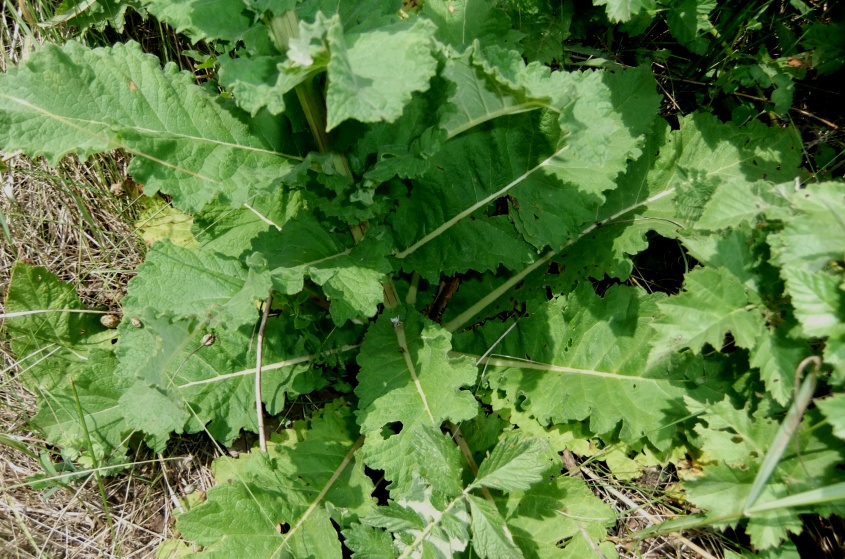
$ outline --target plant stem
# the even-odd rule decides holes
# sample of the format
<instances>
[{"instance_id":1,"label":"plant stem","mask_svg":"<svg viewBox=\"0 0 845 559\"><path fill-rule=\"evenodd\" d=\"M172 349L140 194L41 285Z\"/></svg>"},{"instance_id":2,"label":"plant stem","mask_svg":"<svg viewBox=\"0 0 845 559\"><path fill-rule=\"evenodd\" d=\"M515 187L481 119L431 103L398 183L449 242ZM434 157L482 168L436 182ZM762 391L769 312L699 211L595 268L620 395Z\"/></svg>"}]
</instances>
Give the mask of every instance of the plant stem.
<instances>
[{"instance_id":1,"label":"plant stem","mask_svg":"<svg viewBox=\"0 0 845 559\"><path fill-rule=\"evenodd\" d=\"M351 182L355 180L346 155L331 152L331 139L326 129L326 105L322 93L315 86L313 78L309 78L294 88L319 150L323 154L330 154L336 169L340 175L344 176ZM276 46L281 50L285 49L291 39L298 37L298 20L294 10L289 10L282 15L274 17L269 23L271 34ZM392 281L388 278L384 283L384 303L386 308L393 308L399 305L399 296ZM364 222L350 227L351 233L356 243L361 241L364 237L368 225Z\"/></svg>"},{"instance_id":2,"label":"plant stem","mask_svg":"<svg viewBox=\"0 0 845 559\"><path fill-rule=\"evenodd\" d=\"M258 334L256 353L255 395L255 400L257 424L260 450L263 452L267 452L266 441L266 437L263 413L262 397L261 392L263 344L266 324L272 302L272 289L264 303L264 308Z\"/></svg>"},{"instance_id":3,"label":"plant stem","mask_svg":"<svg viewBox=\"0 0 845 559\"><path fill-rule=\"evenodd\" d=\"M594 223L582 230L579 234L557 249L549 250L534 262L506 281L458 316L444 326L448 331L453 332L461 328L473 317L495 301L510 289L531 273L552 259L555 255L564 250L599 227L606 225L628 213L672 194L675 190L673 186L647 199L632 205L600 221Z\"/></svg>"}]
</instances>

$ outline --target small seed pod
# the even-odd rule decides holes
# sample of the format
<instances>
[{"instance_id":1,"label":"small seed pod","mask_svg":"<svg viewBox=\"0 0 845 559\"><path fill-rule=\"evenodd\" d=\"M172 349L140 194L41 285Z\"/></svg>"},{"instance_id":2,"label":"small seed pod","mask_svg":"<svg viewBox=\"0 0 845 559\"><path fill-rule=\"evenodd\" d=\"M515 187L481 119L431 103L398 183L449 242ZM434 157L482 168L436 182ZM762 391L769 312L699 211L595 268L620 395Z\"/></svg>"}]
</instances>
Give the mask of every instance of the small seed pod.
<instances>
[{"instance_id":1,"label":"small seed pod","mask_svg":"<svg viewBox=\"0 0 845 559\"><path fill-rule=\"evenodd\" d=\"M204 335L201 342L203 347L204 346L209 346L213 345L216 341L217 338L215 334L213 334L209 333L209 334Z\"/></svg>"},{"instance_id":2,"label":"small seed pod","mask_svg":"<svg viewBox=\"0 0 845 559\"><path fill-rule=\"evenodd\" d=\"M136 328L141 328L143 325L141 321L137 318L133 316L130 320L131 325Z\"/></svg>"},{"instance_id":3,"label":"small seed pod","mask_svg":"<svg viewBox=\"0 0 845 559\"><path fill-rule=\"evenodd\" d=\"M114 195L119 197L125 195L125 188L121 182L114 182L110 187L110 192Z\"/></svg>"},{"instance_id":4,"label":"small seed pod","mask_svg":"<svg viewBox=\"0 0 845 559\"><path fill-rule=\"evenodd\" d=\"M107 328L112 329L117 328L120 323L120 319L117 315L111 314L107 314L100 317L100 323Z\"/></svg>"}]
</instances>

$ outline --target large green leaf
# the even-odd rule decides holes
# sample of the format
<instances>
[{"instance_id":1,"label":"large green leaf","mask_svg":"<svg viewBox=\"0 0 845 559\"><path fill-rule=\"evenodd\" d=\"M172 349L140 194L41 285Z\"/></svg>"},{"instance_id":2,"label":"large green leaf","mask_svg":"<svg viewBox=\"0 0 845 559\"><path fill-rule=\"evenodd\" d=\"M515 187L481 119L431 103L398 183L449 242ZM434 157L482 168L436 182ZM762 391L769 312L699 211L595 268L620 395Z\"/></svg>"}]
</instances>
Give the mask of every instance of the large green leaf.
<instances>
[{"instance_id":1,"label":"large green leaf","mask_svg":"<svg viewBox=\"0 0 845 559\"><path fill-rule=\"evenodd\" d=\"M509 18L505 11L494 3L481 0L430 0L423 4L421 14L435 23L437 27L436 38L461 53L477 39L485 47L497 47L519 50L519 42L522 37L521 33L513 29Z\"/></svg>"},{"instance_id":2,"label":"large green leaf","mask_svg":"<svg viewBox=\"0 0 845 559\"><path fill-rule=\"evenodd\" d=\"M61 46L45 45L23 64L0 76L0 142L6 150L20 149L32 156L44 155L53 165L65 154L76 153L85 158L94 153L121 148L135 155L128 169L149 195L159 191L172 195L175 205L185 212L197 211L218 196L230 204L239 205L256 193L267 189L291 168L287 159L275 151L273 141L244 124L236 110L194 83L194 75L179 72L172 63L163 69L156 57L143 53L136 43L119 44L109 48L88 49L73 41Z\"/></svg>"},{"instance_id":3,"label":"large green leaf","mask_svg":"<svg viewBox=\"0 0 845 559\"><path fill-rule=\"evenodd\" d=\"M373 489L372 483L364 473L363 464L356 458L355 427L349 408L342 405L328 405L305 434L305 438L292 445L270 443L267 454L258 452L235 459L224 457L216 462L214 468L218 485L209 491L207 501L178 517L178 528L182 536L206 547L200 557L215 558L248 556L257 559L284 557L303 559L310 557L341 558L342 552L332 520L344 527L373 506L369 496ZM283 531L278 530L280 523L288 528Z\"/></svg>"},{"instance_id":4,"label":"large green leaf","mask_svg":"<svg viewBox=\"0 0 845 559\"><path fill-rule=\"evenodd\" d=\"M453 494L460 490L457 454L435 431L446 421L458 422L472 418L477 412L477 404L471 392L463 389L476 381L477 369L469 358L449 358L448 353L451 348L449 333L419 315L412 309L403 307L384 314L369 328L357 360L361 367L355 391L359 398L358 421L367 437L363 450L369 461L384 469L388 478L396 484L391 488L398 495L405 495L411 476L433 486L440 493Z\"/></svg>"},{"instance_id":5,"label":"large green leaf","mask_svg":"<svg viewBox=\"0 0 845 559\"><path fill-rule=\"evenodd\" d=\"M158 316L148 314L140 316L140 328L125 324L121 327L122 335L117 351L119 362L116 374L131 387L121 397L120 402L125 414L135 419L134 425L148 434L152 445L160 447L172 431L198 432L205 430L219 440L229 443L236 437L241 429L256 430L254 375L256 360L252 324L236 329L217 328L215 342L204 346L204 338L213 332L204 321L197 319L174 320L170 315ZM307 361L287 364L287 360L309 354L301 333L296 331L291 321L276 319L268 322L265 334L262 385L262 397L270 413L280 413L285 406L287 394L303 394L322 386L325 382ZM172 417L157 417L148 413L146 398L151 395L155 390L160 409L170 411ZM178 418L188 419L178 429Z\"/></svg>"},{"instance_id":6,"label":"large green leaf","mask_svg":"<svg viewBox=\"0 0 845 559\"><path fill-rule=\"evenodd\" d=\"M637 289L625 287L611 288L602 299L594 294L590 286L581 284L569 297L555 299L534 310L531 317L520 319L514 329L495 346L495 353L503 356L488 362L487 374L491 387L506 395L500 405L527 412L544 424L589 420L590 429L597 434L611 434L621 425L619 435L624 441L635 442L643 436L658 448L667 448L673 441L677 421L688 414L682 400L690 389L685 377L701 366L692 362L647 364L647 352L643 350L656 337L651 325L658 310L657 304L666 296L648 295ZM505 329L504 325L490 322L475 335L474 348L482 351L492 346Z\"/></svg>"},{"instance_id":7,"label":"large green leaf","mask_svg":"<svg viewBox=\"0 0 845 559\"><path fill-rule=\"evenodd\" d=\"M267 272L262 274L249 270L238 259L200 248L183 248L166 241L155 244L128 287L127 295L123 301L124 312L131 316L140 316L146 314L148 309L157 314L169 314L176 318L204 318L213 327L225 322L228 328L235 329L244 324L252 324L258 320L258 301L266 299L272 282Z\"/></svg>"},{"instance_id":8,"label":"large green leaf","mask_svg":"<svg viewBox=\"0 0 845 559\"><path fill-rule=\"evenodd\" d=\"M79 372L87 366L89 356L94 349L109 349L116 332L106 329L100 322L101 314L91 314L78 297L73 285L59 281L58 277L42 267L36 267L19 262L12 268L10 286L5 302L5 325L7 338L22 370L17 379L30 389L40 388L48 391L59 386L65 387L70 374Z\"/></svg>"},{"instance_id":9,"label":"large green leaf","mask_svg":"<svg viewBox=\"0 0 845 559\"><path fill-rule=\"evenodd\" d=\"M666 356L688 347L697 355L706 343L719 352L725 344L725 336L729 332L737 346L749 349L754 347L756 340L766 331L763 317L750 303L744 288L736 278L721 269L698 268L686 274L684 282L684 292L659 303L660 313L653 325L658 335L652 340L652 348L649 359L650 363L656 363Z\"/></svg>"},{"instance_id":10,"label":"large green leaf","mask_svg":"<svg viewBox=\"0 0 845 559\"><path fill-rule=\"evenodd\" d=\"M327 130L331 129L348 119L355 119L361 122L394 121L400 117L413 92L428 90L429 81L435 72L437 63L432 53L432 38L435 28L428 20L398 23L349 37L344 36L339 25L330 28L327 35L328 47L332 53L327 67L329 83L326 99L327 109Z\"/></svg>"},{"instance_id":11,"label":"large green leaf","mask_svg":"<svg viewBox=\"0 0 845 559\"><path fill-rule=\"evenodd\" d=\"M534 485L530 490L513 492L503 499L500 507L515 541L527 559L548 559L562 557L574 559L593 555L595 543L604 540L607 528L613 526L616 521L616 514L609 506L596 497L581 479L570 477L557 477ZM607 542L600 544L603 553L607 553ZM614 556L610 553L604 557Z\"/></svg>"},{"instance_id":12,"label":"large green leaf","mask_svg":"<svg viewBox=\"0 0 845 559\"><path fill-rule=\"evenodd\" d=\"M329 15L317 11L314 21L300 21L297 35L291 38L286 59L272 52L256 56L249 63L225 61L224 66L224 79L243 100L238 102L253 114L265 105L272 113L280 113L286 108L282 95L318 73L326 72L328 81L326 93L326 126L329 131L348 119L364 122L393 122L399 118L414 92L427 90L438 65L433 55L433 35L436 28L426 19L400 20L374 28L364 25L350 32L346 30L341 13Z\"/></svg>"},{"instance_id":13,"label":"large green leaf","mask_svg":"<svg viewBox=\"0 0 845 559\"><path fill-rule=\"evenodd\" d=\"M414 478L420 478L440 493L449 497L456 497L463 489L461 482L463 461L459 450L450 437L423 423L418 423L402 430L401 434L380 441L374 433L368 441L364 453L369 467L384 471L384 477L392 482L388 487L394 499L399 498L411 487Z\"/></svg>"},{"instance_id":14,"label":"large green leaf","mask_svg":"<svg viewBox=\"0 0 845 559\"><path fill-rule=\"evenodd\" d=\"M43 431L47 442L59 446L66 457L80 461L90 467L106 461L115 461L122 459L127 449L128 437L137 427L126 421L119 405L119 399L126 388L126 383L114 375L116 360L112 351L98 350L89 353L90 363L88 367L68 374L68 383L51 389L45 388L39 390L39 411L32 419L33 424Z\"/></svg>"},{"instance_id":15,"label":"large green leaf","mask_svg":"<svg viewBox=\"0 0 845 559\"><path fill-rule=\"evenodd\" d=\"M472 418L477 413L477 405L471 393L463 389L475 382L478 372L472 360L466 357L454 358L448 356L451 346L450 334L437 325L421 317L412 309L400 307L382 315L370 328L364 340L358 359L361 370L358 376L358 385L355 391L359 398L359 422L365 433L376 432L395 422L401 422L404 428L409 428L418 423L438 427L445 421L458 422Z\"/></svg>"}]
</instances>

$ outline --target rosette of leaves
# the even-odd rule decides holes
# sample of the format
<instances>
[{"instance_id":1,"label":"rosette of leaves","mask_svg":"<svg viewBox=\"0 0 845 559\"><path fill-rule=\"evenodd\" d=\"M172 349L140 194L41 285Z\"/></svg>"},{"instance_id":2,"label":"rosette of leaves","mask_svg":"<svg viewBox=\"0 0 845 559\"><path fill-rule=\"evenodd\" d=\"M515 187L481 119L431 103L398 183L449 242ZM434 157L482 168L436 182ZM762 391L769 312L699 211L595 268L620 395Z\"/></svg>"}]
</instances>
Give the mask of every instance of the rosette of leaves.
<instances>
[{"instance_id":1,"label":"rosette of leaves","mask_svg":"<svg viewBox=\"0 0 845 559\"><path fill-rule=\"evenodd\" d=\"M258 343L263 349L262 411L277 416L297 397L333 383L338 398L304 423L271 439L267 452L216 462L217 483L205 503L180 518L179 531L208 557L341 557L343 544L359 557L576 557L597 550L613 555L604 533L613 517L580 480L563 475L556 453L567 448L615 447L621 455L668 462L690 451L712 464L689 488L691 500L727 521L713 488L736 461L770 442L770 430L754 431L754 448L722 448L728 416L775 423L791 400L791 376L801 358L822 349L824 386L833 392L798 436L804 452L817 452L813 478L795 487L802 491L837 483L835 436L841 436L842 320L841 238L812 231L814 221L838 231L843 204L838 184L787 194L800 160L800 140L793 130L724 124L704 112L681 117L675 129L657 115L660 100L649 68L564 71L525 61L523 40L500 5L429 0L419 10L405 11L398 2L253 2L144 2L147 11L188 35L217 45L218 82L202 85L131 43L91 49L77 43L46 45L0 78L0 144L57 162L117 148L133 155L129 171L148 193L167 193L176 209L192 215L194 243L156 242L129 287L117 333L81 327L76 313L36 315L8 325L17 355L45 355L29 373L42 398L35 424L73 457L96 463L119 456L139 440L160 451L173 433L205 432L224 444L257 427L255 381ZM596 294L592 279L630 280L635 261L656 235L678 241L701 264L685 272L681 294L651 293L629 284ZM8 311L74 309L69 289L21 264L15 271ZM759 548L772 547L798 526L792 516L781 530L759 531L768 518L747 526ZM771 499L788 494L800 460L787 458L772 480ZM832 504L807 509L828 515ZM554 435L579 431L577 440Z\"/></svg>"}]
</instances>

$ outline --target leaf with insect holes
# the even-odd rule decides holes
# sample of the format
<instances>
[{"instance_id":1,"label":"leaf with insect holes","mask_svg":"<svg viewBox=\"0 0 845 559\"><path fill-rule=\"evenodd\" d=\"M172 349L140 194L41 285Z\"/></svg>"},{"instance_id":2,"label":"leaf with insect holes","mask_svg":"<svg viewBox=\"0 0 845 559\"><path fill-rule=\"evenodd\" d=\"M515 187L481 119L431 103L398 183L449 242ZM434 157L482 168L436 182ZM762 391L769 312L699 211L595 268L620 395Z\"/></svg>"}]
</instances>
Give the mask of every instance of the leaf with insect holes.
<instances>
[{"instance_id":1,"label":"leaf with insect holes","mask_svg":"<svg viewBox=\"0 0 845 559\"><path fill-rule=\"evenodd\" d=\"M6 338L17 357L22 370L15 378L31 390L38 388L48 390L66 386L70 374L80 372L86 367L89 354L96 349L110 349L115 334L100 323L101 315L75 311L88 311L79 298L73 285L60 281L58 277L43 267L36 267L18 261L12 269L9 289L5 301L5 313L33 313L5 318Z\"/></svg>"},{"instance_id":2,"label":"leaf with insect holes","mask_svg":"<svg viewBox=\"0 0 845 559\"><path fill-rule=\"evenodd\" d=\"M472 418L477 412L477 405L470 391L466 390L477 378L477 370L471 358L455 358L447 356L451 346L451 335L439 326L420 316L412 309L400 307L382 315L370 327L364 339L358 361L361 368L355 393L360 399L358 420L364 433L378 431L394 422L401 422L406 430L419 423L437 428L445 421L458 422Z\"/></svg>"},{"instance_id":3,"label":"leaf with insect holes","mask_svg":"<svg viewBox=\"0 0 845 559\"><path fill-rule=\"evenodd\" d=\"M449 497L457 496L463 489L461 481L462 469L462 460L459 450L450 437L421 422L408 427L404 427L400 434L394 435L387 433L372 433L368 436L366 445L362 452L369 467L383 471L385 479L391 481L387 487L394 499L402 496L415 477L422 479L440 493Z\"/></svg>"},{"instance_id":4,"label":"leaf with insect holes","mask_svg":"<svg viewBox=\"0 0 845 559\"><path fill-rule=\"evenodd\" d=\"M160 191L172 196L175 206L186 212L196 212L217 197L237 207L253 194L269 189L290 169L288 160L275 151L273 142L243 122L239 111L196 85L192 74L178 72L173 64L162 69L157 58L143 53L136 43L119 44L108 48L88 49L73 41L61 46L46 45L20 65L0 75L0 142L7 151L18 149L31 156L44 155L53 166L67 153L76 153L83 159L95 153L121 148L135 155L128 170L149 196Z\"/></svg>"},{"instance_id":5,"label":"leaf with insect holes","mask_svg":"<svg viewBox=\"0 0 845 559\"><path fill-rule=\"evenodd\" d=\"M409 308L399 308L382 315L370 327L364 339L358 361L361 367L355 392L359 399L358 421L367 437L363 450L369 461L385 469L385 475L396 484L394 491L403 495L408 486L409 475L439 478L425 481L440 492L452 493L458 489L457 452L435 433L445 421L459 422L476 416L478 408L472 393L464 388L471 386L477 376L477 370L470 358L454 358L447 356L451 346L449 333ZM417 453L416 443L429 450L427 454ZM397 451L410 451L410 457ZM391 432L392 426L398 433Z\"/></svg>"},{"instance_id":6,"label":"leaf with insect holes","mask_svg":"<svg viewBox=\"0 0 845 559\"><path fill-rule=\"evenodd\" d=\"M327 405L311 422L310 428L297 440L283 444L270 442L267 452L243 453L238 459L220 457L213 466L218 485L208 491L206 501L178 517L177 527L183 537L205 547L199 557L251 557L255 559L268 559L272 557L300 557L341 558L342 551L333 522L344 528L374 506L369 496L374 489L371 480L365 475L363 463L355 456L357 433L350 409L341 403ZM278 529L280 525L287 526L283 532Z\"/></svg>"}]
</instances>

